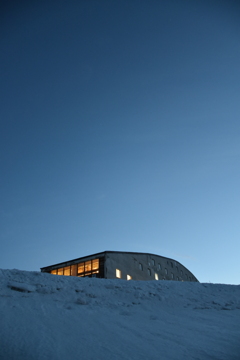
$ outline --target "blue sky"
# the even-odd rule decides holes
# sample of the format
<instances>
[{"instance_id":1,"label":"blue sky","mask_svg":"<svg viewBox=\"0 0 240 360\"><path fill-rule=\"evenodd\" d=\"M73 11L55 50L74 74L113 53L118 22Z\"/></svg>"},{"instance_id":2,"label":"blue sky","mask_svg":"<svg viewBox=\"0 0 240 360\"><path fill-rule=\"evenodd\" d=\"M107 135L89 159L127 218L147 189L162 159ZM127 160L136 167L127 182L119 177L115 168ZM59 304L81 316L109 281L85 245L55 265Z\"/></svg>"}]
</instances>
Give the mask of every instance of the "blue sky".
<instances>
[{"instance_id":1,"label":"blue sky","mask_svg":"<svg viewBox=\"0 0 240 360\"><path fill-rule=\"evenodd\" d=\"M105 250L148 252L176 259L192 271L200 281L239 284L240 221L240 120L240 71L240 7L238 1L75 1L66 1L2 2L0 28L0 97L0 186L0 267L38 271L40 267Z\"/></svg>"}]
</instances>

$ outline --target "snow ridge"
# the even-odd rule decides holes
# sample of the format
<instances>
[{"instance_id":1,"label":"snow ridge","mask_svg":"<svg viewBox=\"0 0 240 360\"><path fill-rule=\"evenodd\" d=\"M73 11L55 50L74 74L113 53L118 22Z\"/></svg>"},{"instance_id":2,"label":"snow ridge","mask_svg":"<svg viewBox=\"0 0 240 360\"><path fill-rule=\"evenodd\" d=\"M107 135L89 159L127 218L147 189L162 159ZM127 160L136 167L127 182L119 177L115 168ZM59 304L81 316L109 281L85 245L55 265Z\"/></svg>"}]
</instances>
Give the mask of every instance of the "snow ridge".
<instances>
[{"instance_id":1,"label":"snow ridge","mask_svg":"<svg viewBox=\"0 0 240 360\"><path fill-rule=\"evenodd\" d=\"M0 360L52 359L53 360L70 359L77 356L83 359L145 359L213 359L240 360L240 285L204 284L192 282L158 281L131 281L57 276L36 272L19 271L20 270L0 270Z\"/></svg>"}]
</instances>

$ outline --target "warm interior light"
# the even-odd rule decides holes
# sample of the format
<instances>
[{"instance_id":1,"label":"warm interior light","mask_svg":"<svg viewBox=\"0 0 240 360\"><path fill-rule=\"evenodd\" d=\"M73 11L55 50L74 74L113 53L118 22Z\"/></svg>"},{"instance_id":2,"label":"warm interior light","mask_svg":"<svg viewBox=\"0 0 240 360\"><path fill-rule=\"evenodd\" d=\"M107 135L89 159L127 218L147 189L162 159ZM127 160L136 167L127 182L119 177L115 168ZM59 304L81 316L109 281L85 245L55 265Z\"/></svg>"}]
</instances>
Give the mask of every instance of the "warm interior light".
<instances>
[{"instance_id":1,"label":"warm interior light","mask_svg":"<svg viewBox=\"0 0 240 360\"><path fill-rule=\"evenodd\" d=\"M84 271L84 263L80 263L79 265L78 263L78 274L85 272Z\"/></svg>"},{"instance_id":2,"label":"warm interior light","mask_svg":"<svg viewBox=\"0 0 240 360\"><path fill-rule=\"evenodd\" d=\"M64 275L66 276L70 276L70 266L66 267L64 267Z\"/></svg>"},{"instance_id":3,"label":"warm interior light","mask_svg":"<svg viewBox=\"0 0 240 360\"><path fill-rule=\"evenodd\" d=\"M118 269L116 269L116 276L117 278L121 278L121 271Z\"/></svg>"},{"instance_id":4,"label":"warm interior light","mask_svg":"<svg viewBox=\"0 0 240 360\"><path fill-rule=\"evenodd\" d=\"M91 261L90 259L90 261L86 261L85 264L85 272L88 272L92 270Z\"/></svg>"},{"instance_id":5,"label":"warm interior light","mask_svg":"<svg viewBox=\"0 0 240 360\"><path fill-rule=\"evenodd\" d=\"M99 259L96 259L92 260L92 270L97 270L99 267Z\"/></svg>"},{"instance_id":6,"label":"warm interior light","mask_svg":"<svg viewBox=\"0 0 240 360\"><path fill-rule=\"evenodd\" d=\"M133 278L129 275L127 275L127 280L131 280Z\"/></svg>"}]
</instances>

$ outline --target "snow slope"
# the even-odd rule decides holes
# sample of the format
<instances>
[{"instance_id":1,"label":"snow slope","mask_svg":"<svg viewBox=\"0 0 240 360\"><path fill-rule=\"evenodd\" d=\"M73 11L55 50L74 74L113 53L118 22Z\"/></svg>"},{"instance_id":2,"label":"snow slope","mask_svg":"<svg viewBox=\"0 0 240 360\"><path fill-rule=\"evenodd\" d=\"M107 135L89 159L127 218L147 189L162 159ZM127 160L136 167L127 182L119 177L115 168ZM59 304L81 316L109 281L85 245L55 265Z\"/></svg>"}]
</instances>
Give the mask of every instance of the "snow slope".
<instances>
[{"instance_id":1,"label":"snow slope","mask_svg":"<svg viewBox=\"0 0 240 360\"><path fill-rule=\"evenodd\" d=\"M240 286L167 281L131 281L57 276L43 273L14 270L0 270L0 360L39 360L46 359L56 360L89 359L108 360L117 359L146 360L197 359L240 360Z\"/></svg>"}]
</instances>

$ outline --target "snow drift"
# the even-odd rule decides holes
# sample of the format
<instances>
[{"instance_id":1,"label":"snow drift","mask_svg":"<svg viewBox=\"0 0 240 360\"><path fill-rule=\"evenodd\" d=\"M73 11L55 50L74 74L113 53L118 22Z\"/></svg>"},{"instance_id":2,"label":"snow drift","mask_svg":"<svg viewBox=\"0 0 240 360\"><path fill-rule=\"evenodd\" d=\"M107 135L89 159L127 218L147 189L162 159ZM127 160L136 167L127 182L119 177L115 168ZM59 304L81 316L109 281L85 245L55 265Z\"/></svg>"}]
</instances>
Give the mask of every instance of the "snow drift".
<instances>
[{"instance_id":1,"label":"snow drift","mask_svg":"<svg viewBox=\"0 0 240 360\"><path fill-rule=\"evenodd\" d=\"M117 359L146 360L197 359L240 360L240 286L215 284L205 284L189 282L159 281L131 281L57 276L43 273L14 270L0 270L0 360L52 360L89 359L108 360Z\"/></svg>"}]
</instances>

